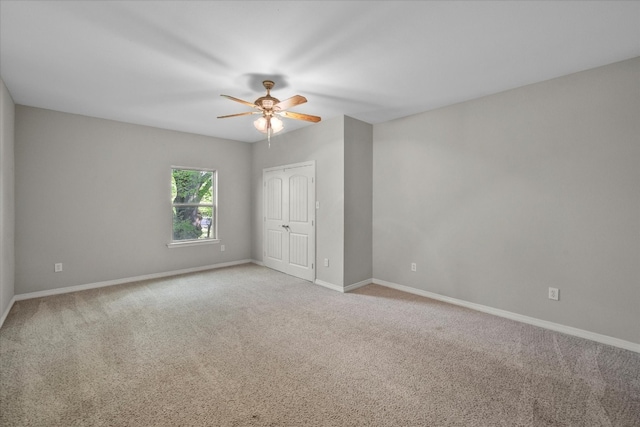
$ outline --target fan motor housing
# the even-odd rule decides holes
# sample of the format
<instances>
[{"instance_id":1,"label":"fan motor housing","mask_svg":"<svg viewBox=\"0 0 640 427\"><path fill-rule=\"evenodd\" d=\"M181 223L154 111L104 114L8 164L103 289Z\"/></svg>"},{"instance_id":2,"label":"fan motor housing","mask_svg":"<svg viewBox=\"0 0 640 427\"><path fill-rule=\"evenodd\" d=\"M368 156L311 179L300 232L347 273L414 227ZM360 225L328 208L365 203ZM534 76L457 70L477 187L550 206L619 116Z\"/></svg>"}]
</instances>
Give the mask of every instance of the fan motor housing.
<instances>
[{"instance_id":1,"label":"fan motor housing","mask_svg":"<svg viewBox=\"0 0 640 427\"><path fill-rule=\"evenodd\" d=\"M261 97L257 99L254 103L262 109L268 111L272 110L274 106L280 102L277 98L270 96L270 91L275 85L274 81L268 80L264 80L263 85L267 91L266 96Z\"/></svg>"},{"instance_id":2,"label":"fan motor housing","mask_svg":"<svg viewBox=\"0 0 640 427\"><path fill-rule=\"evenodd\" d=\"M254 103L264 110L272 110L274 106L280 102L278 99L273 97L269 95L258 98Z\"/></svg>"}]
</instances>

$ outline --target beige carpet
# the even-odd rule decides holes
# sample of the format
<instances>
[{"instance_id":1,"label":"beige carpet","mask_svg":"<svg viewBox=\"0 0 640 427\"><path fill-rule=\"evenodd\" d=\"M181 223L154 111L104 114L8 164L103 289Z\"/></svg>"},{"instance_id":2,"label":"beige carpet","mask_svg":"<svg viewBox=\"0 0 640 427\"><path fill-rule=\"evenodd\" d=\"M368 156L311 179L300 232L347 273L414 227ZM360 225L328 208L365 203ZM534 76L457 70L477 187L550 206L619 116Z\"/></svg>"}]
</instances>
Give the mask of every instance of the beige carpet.
<instances>
[{"instance_id":1,"label":"beige carpet","mask_svg":"<svg viewBox=\"0 0 640 427\"><path fill-rule=\"evenodd\" d=\"M344 295L259 266L250 264L213 271L17 302L0 331L0 426L499 426L640 426L640 354L627 351L373 285Z\"/></svg>"}]
</instances>

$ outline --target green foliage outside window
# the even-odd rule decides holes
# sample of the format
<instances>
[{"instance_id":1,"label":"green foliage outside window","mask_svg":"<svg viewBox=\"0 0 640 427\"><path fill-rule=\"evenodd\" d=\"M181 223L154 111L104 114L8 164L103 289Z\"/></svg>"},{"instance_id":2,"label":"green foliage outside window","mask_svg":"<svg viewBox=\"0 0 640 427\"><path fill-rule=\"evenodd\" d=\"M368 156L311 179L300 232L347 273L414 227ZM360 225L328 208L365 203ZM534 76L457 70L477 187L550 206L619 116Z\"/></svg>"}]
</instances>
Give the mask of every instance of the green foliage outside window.
<instances>
[{"instance_id":1,"label":"green foliage outside window","mask_svg":"<svg viewBox=\"0 0 640 427\"><path fill-rule=\"evenodd\" d=\"M173 235L173 241L215 238L215 206L214 202L215 172L210 170L172 169Z\"/></svg>"}]
</instances>

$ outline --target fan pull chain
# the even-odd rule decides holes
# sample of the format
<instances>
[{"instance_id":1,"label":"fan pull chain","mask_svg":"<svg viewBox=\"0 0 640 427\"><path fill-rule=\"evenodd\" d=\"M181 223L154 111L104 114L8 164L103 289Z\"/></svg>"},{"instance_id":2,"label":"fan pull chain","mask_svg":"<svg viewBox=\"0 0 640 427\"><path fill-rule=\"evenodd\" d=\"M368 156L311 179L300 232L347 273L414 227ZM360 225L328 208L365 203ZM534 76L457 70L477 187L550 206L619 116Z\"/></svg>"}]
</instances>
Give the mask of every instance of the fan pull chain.
<instances>
[{"instance_id":1,"label":"fan pull chain","mask_svg":"<svg viewBox=\"0 0 640 427\"><path fill-rule=\"evenodd\" d=\"M268 145L269 150L270 148L270 139L272 131L270 116L267 119L267 127ZM267 91L269 90L268 88Z\"/></svg>"}]
</instances>

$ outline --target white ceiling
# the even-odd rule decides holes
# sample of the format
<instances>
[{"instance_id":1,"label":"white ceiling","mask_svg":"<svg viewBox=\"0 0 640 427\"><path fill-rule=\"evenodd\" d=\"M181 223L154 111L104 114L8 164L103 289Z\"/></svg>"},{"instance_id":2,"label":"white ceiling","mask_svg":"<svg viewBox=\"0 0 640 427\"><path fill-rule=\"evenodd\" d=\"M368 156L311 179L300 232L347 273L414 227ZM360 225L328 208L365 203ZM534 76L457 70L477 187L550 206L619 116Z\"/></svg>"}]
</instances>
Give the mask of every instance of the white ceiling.
<instances>
[{"instance_id":1,"label":"white ceiling","mask_svg":"<svg viewBox=\"0 0 640 427\"><path fill-rule=\"evenodd\" d=\"M218 96L223 93L252 102L265 93L260 82L268 77L277 83L271 95L283 99L300 93L309 101L291 110L329 118L346 115L375 124L640 55L640 2L596 1L339 1L4 1L0 3L0 73L15 102L19 104L254 143L265 137L252 127L253 116L220 119L215 116L250 111L249 107ZM314 124L285 119L285 131Z\"/></svg>"}]
</instances>

